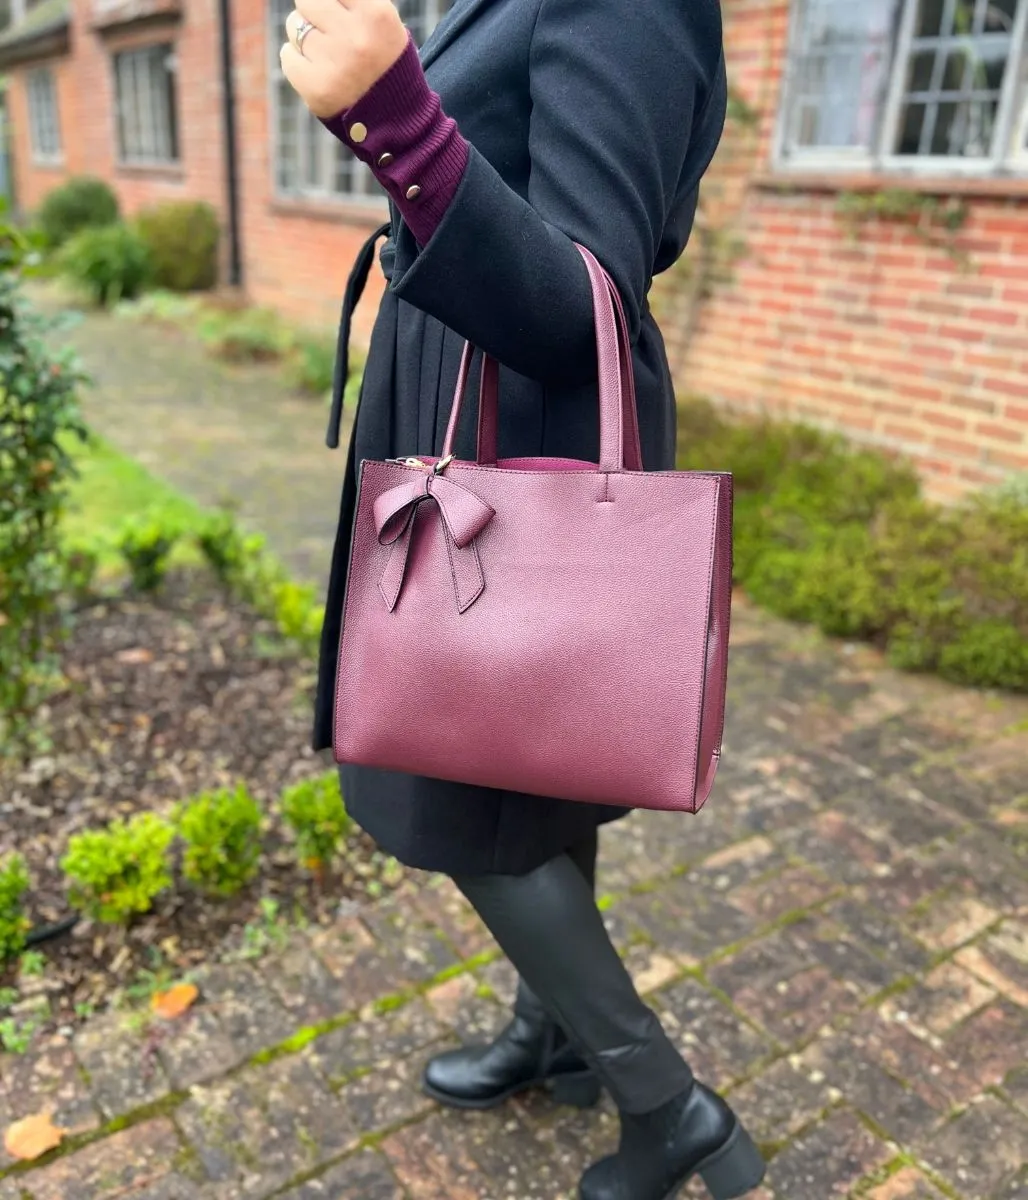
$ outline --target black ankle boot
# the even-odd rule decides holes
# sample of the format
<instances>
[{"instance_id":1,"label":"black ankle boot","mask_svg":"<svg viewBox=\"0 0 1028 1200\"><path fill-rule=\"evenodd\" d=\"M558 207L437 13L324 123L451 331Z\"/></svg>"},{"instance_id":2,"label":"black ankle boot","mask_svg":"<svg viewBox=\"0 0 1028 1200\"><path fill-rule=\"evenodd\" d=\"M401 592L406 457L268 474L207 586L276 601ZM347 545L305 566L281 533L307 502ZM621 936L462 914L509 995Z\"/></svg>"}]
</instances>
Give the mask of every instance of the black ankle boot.
<instances>
[{"instance_id":1,"label":"black ankle boot","mask_svg":"<svg viewBox=\"0 0 1028 1200\"><path fill-rule=\"evenodd\" d=\"M468 1047L439 1055L428 1062L424 1075L423 1088L427 1095L450 1107L477 1109L493 1108L517 1093L536 1086L548 1087L557 1102L584 1108L596 1104L600 1094L600 1082L585 1062L575 1053L560 1028L550 1022L538 1023L516 1015L510 1025L489 1045Z\"/></svg>"},{"instance_id":2,"label":"black ankle boot","mask_svg":"<svg viewBox=\"0 0 1028 1200\"><path fill-rule=\"evenodd\" d=\"M622 1114L619 1153L597 1162L585 1172L580 1183L579 1200L672 1200L681 1186L699 1174L714 1200L735 1200L758 1186L764 1177L765 1165L759 1151L727 1104L717 1095L697 1082L690 1089L653 1112L640 1115Z\"/></svg>"}]
</instances>

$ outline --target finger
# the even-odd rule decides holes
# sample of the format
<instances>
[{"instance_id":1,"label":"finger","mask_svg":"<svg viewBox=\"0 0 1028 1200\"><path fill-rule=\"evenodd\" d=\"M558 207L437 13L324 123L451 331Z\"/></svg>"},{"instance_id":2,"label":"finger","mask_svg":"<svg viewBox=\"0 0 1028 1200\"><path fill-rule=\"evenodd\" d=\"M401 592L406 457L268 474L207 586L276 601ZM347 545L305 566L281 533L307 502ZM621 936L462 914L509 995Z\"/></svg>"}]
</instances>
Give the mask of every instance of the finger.
<instances>
[{"instance_id":1,"label":"finger","mask_svg":"<svg viewBox=\"0 0 1028 1200\"><path fill-rule=\"evenodd\" d=\"M318 73L316 67L289 41L282 45L280 52L280 63L286 79L305 102L317 92Z\"/></svg>"},{"instance_id":2,"label":"finger","mask_svg":"<svg viewBox=\"0 0 1028 1200\"><path fill-rule=\"evenodd\" d=\"M315 25L318 29L330 34L336 30L346 21L348 14L339 0L294 0L297 10L301 16Z\"/></svg>"},{"instance_id":3,"label":"finger","mask_svg":"<svg viewBox=\"0 0 1028 1200\"><path fill-rule=\"evenodd\" d=\"M312 57L312 50L316 58L318 40L323 37L320 29L294 9L287 16L285 23L286 35L290 44L302 55L308 58ZM301 33L306 25L306 33Z\"/></svg>"}]
</instances>

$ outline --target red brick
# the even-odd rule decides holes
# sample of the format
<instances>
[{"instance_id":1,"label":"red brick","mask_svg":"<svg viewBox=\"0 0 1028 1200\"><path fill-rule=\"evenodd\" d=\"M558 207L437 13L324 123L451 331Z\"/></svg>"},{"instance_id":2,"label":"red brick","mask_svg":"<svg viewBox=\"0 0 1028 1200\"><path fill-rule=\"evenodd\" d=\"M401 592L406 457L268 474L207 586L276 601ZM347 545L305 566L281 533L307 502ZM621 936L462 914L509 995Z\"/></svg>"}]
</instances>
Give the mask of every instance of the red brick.
<instances>
[{"instance_id":1,"label":"red brick","mask_svg":"<svg viewBox=\"0 0 1028 1200\"><path fill-rule=\"evenodd\" d=\"M985 453L988 461L994 463L998 466L1013 471L1019 471L1028 470L1028 453L1020 453L988 449Z\"/></svg>"},{"instance_id":2,"label":"red brick","mask_svg":"<svg viewBox=\"0 0 1028 1200\"><path fill-rule=\"evenodd\" d=\"M967 419L949 413L937 410L926 409L921 412L922 419L928 424L934 425L957 432L965 431L968 426Z\"/></svg>"},{"instance_id":3,"label":"red brick","mask_svg":"<svg viewBox=\"0 0 1028 1200\"><path fill-rule=\"evenodd\" d=\"M981 386L985 391L1002 396L1011 396L1017 399L1028 399L1028 379L1017 379L988 376L982 380ZM1009 407L1005 407L1005 411L1009 413Z\"/></svg>"},{"instance_id":4,"label":"red brick","mask_svg":"<svg viewBox=\"0 0 1028 1200\"><path fill-rule=\"evenodd\" d=\"M943 324L939 329L939 336L944 339L956 342L979 342L983 340L983 333L980 328L968 325Z\"/></svg>"},{"instance_id":5,"label":"red brick","mask_svg":"<svg viewBox=\"0 0 1028 1200\"><path fill-rule=\"evenodd\" d=\"M1019 444L1024 442L1024 432L1008 426L992 423L980 422L974 428L974 432L984 438L999 440L1012 444Z\"/></svg>"},{"instance_id":6,"label":"red brick","mask_svg":"<svg viewBox=\"0 0 1028 1200\"><path fill-rule=\"evenodd\" d=\"M1015 308L1009 307L976 307L969 310L968 317L984 324L995 324L1009 326L1017 325L1022 319L1023 314Z\"/></svg>"}]
</instances>

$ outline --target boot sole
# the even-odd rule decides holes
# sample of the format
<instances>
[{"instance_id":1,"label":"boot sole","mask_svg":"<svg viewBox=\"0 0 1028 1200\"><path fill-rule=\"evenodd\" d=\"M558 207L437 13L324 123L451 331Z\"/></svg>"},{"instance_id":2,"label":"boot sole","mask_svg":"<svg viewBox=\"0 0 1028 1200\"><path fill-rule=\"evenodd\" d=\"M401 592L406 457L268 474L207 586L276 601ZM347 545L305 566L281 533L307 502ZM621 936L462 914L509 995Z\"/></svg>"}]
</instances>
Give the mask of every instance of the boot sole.
<instances>
[{"instance_id":1,"label":"boot sole","mask_svg":"<svg viewBox=\"0 0 1028 1200\"><path fill-rule=\"evenodd\" d=\"M426 1096L447 1107L464 1110L484 1111L498 1107L517 1095L536 1088L541 1088L550 1092L555 1103L583 1109L595 1106L600 1101L601 1085L590 1072L552 1077L542 1077L524 1082L495 1095L482 1099L465 1099L436 1089L426 1081L422 1079L421 1090Z\"/></svg>"}]
</instances>

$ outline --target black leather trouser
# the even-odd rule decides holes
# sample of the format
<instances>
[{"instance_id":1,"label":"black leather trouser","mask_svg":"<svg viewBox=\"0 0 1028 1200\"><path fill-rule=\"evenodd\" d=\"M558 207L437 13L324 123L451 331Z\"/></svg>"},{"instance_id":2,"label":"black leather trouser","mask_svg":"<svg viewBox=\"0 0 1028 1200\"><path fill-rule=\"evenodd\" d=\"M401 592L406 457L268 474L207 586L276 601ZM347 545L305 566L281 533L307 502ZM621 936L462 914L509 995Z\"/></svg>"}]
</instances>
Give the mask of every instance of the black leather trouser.
<instances>
[{"instance_id":1,"label":"black leather trouser","mask_svg":"<svg viewBox=\"0 0 1028 1200\"><path fill-rule=\"evenodd\" d=\"M587 855L576 846L575 859L565 852L526 875L457 876L455 881L521 975L518 1004L531 1004L534 999L558 1022L607 1087L621 1111L642 1114L657 1108L690 1087L693 1073L664 1031L654 1012L641 1000L609 937L593 894Z\"/></svg>"},{"instance_id":2,"label":"black leather trouser","mask_svg":"<svg viewBox=\"0 0 1028 1200\"><path fill-rule=\"evenodd\" d=\"M591 892L595 895L596 870L598 853L598 831L594 830L590 835L571 846L566 852L586 881ZM514 1010L517 1015L534 1022L550 1019L545 1007L528 985L523 977L519 975L514 1005Z\"/></svg>"}]
</instances>

